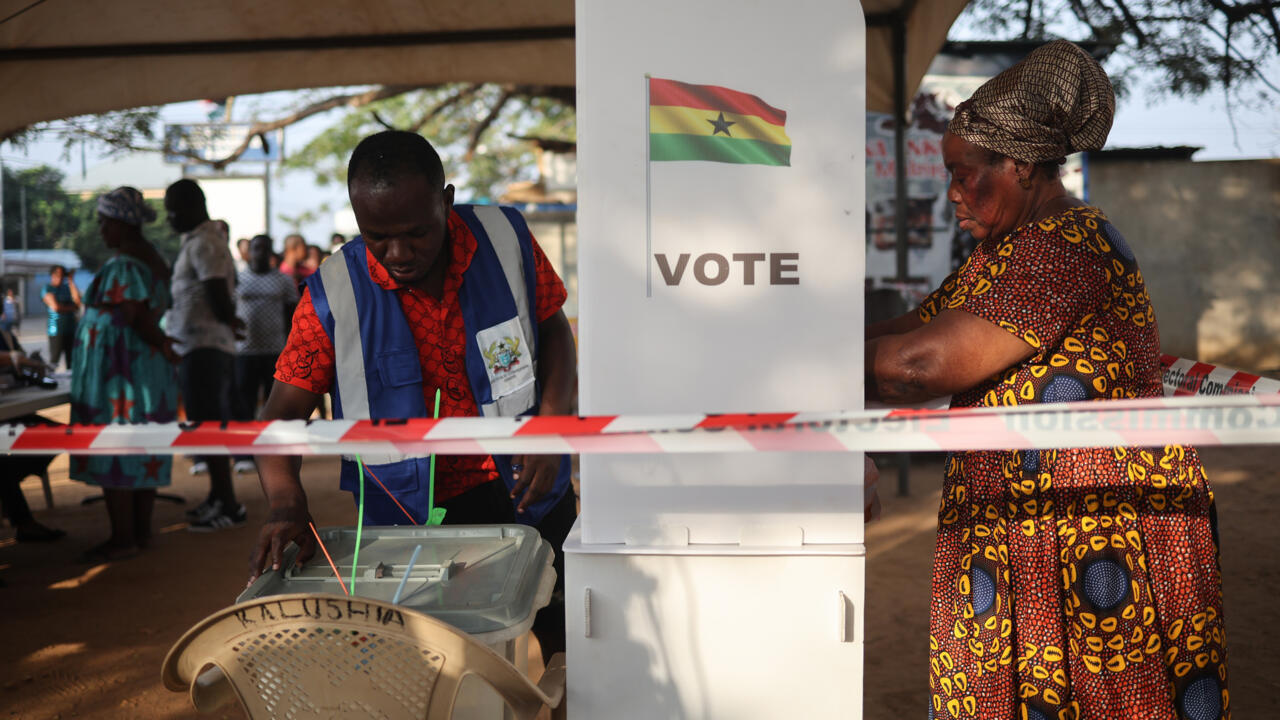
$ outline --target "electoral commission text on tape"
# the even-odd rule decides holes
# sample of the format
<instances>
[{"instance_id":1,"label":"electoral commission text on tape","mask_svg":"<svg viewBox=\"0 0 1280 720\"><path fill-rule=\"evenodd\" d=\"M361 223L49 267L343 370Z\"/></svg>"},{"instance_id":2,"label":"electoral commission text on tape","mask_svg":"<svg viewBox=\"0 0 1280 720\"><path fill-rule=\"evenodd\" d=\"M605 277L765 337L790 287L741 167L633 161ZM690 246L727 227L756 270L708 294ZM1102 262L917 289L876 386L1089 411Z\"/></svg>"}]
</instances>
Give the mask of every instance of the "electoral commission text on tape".
<instances>
[{"instance_id":1,"label":"electoral commission text on tape","mask_svg":"<svg viewBox=\"0 0 1280 720\"><path fill-rule=\"evenodd\" d=\"M415 419L395 421L350 420L76 426L0 426L0 453L35 454L316 454L485 454L785 452L913 451L1184 445L1280 445L1280 394L1184 397L946 410L874 410L839 412L702 415Z\"/></svg>"}]
</instances>

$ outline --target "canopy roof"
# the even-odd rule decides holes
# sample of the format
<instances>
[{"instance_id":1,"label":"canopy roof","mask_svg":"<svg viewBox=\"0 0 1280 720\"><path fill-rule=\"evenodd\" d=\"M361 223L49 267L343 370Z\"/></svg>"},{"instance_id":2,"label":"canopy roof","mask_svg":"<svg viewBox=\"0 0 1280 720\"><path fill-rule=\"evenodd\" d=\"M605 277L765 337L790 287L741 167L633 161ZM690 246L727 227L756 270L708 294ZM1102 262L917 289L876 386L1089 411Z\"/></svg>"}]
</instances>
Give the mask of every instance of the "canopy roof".
<instances>
[{"instance_id":1,"label":"canopy roof","mask_svg":"<svg viewBox=\"0 0 1280 720\"><path fill-rule=\"evenodd\" d=\"M0 41L0 83L6 103L0 104L0 137L35 122L169 102L310 87L375 84L416 85L463 81L569 86L574 84L574 0L375 0L220 0L216 2L175 2L171 0L0 0ZM893 24L896 17L905 19L905 91L910 96L967 0L861 0L868 20L868 109L889 112L893 105Z\"/></svg>"}]
</instances>

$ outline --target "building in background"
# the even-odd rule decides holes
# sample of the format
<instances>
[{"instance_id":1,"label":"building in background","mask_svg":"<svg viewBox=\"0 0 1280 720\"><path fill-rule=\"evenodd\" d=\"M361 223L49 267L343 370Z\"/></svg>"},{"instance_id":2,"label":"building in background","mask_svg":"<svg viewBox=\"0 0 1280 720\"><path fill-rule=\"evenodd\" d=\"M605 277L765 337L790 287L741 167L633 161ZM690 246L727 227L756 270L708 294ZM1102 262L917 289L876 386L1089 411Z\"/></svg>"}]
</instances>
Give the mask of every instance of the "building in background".
<instances>
[{"instance_id":1,"label":"building in background","mask_svg":"<svg viewBox=\"0 0 1280 720\"><path fill-rule=\"evenodd\" d=\"M1137 255L1156 313L1164 353L1253 372L1280 374L1280 291L1275 279L1280 276L1280 159L1265 159L1192 162L1196 147L1109 149L1089 154L1088 177L1090 200L1105 211Z\"/></svg>"},{"instance_id":2,"label":"building in background","mask_svg":"<svg viewBox=\"0 0 1280 720\"><path fill-rule=\"evenodd\" d=\"M529 137L521 138L535 145L539 180L512 183L498 200L501 204L511 205L520 209L539 245L564 282L568 295L563 309L575 328L578 314L577 227L576 144L568 141Z\"/></svg>"},{"instance_id":3,"label":"building in background","mask_svg":"<svg viewBox=\"0 0 1280 720\"><path fill-rule=\"evenodd\" d=\"M6 249L3 253L3 281L0 294L4 287L12 287L16 289L24 317L44 316L48 313L41 296L41 290L49 282L51 266L61 265L67 268L71 277L82 292L86 290L94 275L84 270L79 256L71 249L45 249L23 250Z\"/></svg>"},{"instance_id":4,"label":"building in background","mask_svg":"<svg viewBox=\"0 0 1280 720\"><path fill-rule=\"evenodd\" d=\"M165 188L182 177L181 168L164 162L161 156L152 152L137 152L117 156L107 161L85 169L79 173L68 173L62 185L69 192L87 199L124 185L132 186L140 190L147 200L163 200Z\"/></svg>"}]
</instances>

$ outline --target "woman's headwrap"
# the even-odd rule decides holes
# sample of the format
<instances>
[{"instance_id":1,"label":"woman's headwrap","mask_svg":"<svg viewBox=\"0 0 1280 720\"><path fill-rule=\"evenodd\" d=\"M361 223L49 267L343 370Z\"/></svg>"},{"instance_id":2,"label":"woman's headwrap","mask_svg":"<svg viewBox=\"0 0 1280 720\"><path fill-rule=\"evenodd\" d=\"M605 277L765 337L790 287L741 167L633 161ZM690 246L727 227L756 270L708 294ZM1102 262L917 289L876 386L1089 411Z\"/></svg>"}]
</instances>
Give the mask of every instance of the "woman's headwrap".
<instances>
[{"instance_id":1,"label":"woman's headwrap","mask_svg":"<svg viewBox=\"0 0 1280 720\"><path fill-rule=\"evenodd\" d=\"M1037 48L1021 61L985 83L966 101L959 105L948 127L950 132L978 146L1015 159L1033 163L1057 160L1075 152L1102 149L1112 124L1115 104L1114 91L1105 72L1094 58L1077 46L1064 40L1057 40Z\"/></svg>"},{"instance_id":2,"label":"woman's headwrap","mask_svg":"<svg viewBox=\"0 0 1280 720\"><path fill-rule=\"evenodd\" d=\"M104 216L113 218L134 226L138 226L153 221L157 215L156 211L145 201L141 192L133 187L123 186L99 197L97 203L97 211Z\"/></svg>"}]
</instances>

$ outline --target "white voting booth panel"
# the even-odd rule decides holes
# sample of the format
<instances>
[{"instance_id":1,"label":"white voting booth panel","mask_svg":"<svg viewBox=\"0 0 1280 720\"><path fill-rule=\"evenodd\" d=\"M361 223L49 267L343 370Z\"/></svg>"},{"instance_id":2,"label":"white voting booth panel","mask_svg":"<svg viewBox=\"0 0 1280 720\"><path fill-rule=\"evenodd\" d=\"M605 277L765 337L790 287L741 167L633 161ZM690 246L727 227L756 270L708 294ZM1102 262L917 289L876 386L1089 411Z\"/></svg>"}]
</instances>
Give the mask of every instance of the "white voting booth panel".
<instances>
[{"instance_id":1,"label":"white voting booth panel","mask_svg":"<svg viewBox=\"0 0 1280 720\"><path fill-rule=\"evenodd\" d=\"M753 544L756 536L785 534L794 543L859 543L863 541L861 455L845 454L758 453L729 455L707 454L673 456L616 456L584 455L581 459L581 516L585 537L593 543L636 542L636 538L677 528L687 528L689 542L701 544Z\"/></svg>"},{"instance_id":2,"label":"white voting booth panel","mask_svg":"<svg viewBox=\"0 0 1280 720\"><path fill-rule=\"evenodd\" d=\"M585 414L817 411L862 408L865 142L865 37L860 5L839 0L804 0L786 3L591 0L577 5L580 273L580 409ZM802 527L806 544L861 542L861 457L849 454L737 455L711 456L589 456L582 459L583 542L620 543L638 525L687 526L693 543L736 543L758 525ZM752 95L784 112L790 166L697 161L649 162L647 75L699 85L713 85ZM714 119L697 119L698 125L713 131Z\"/></svg>"},{"instance_id":3,"label":"white voting booth panel","mask_svg":"<svg viewBox=\"0 0 1280 720\"><path fill-rule=\"evenodd\" d=\"M580 311L580 410L585 414L663 414L855 410L862 407L865 184L865 33L860 4L839 0L777 2L584 0L576 4ZM861 716L863 558L862 456L855 454L745 453L582 457L581 517L566 551L569 707L570 718L856 718ZM701 151L714 135L738 150L758 126L753 118L717 107L743 98L772 119L768 163L710 161ZM650 112L651 78L676 81L693 95L667 94L655 106L697 107L709 114ZM680 161L651 157L651 129L683 147Z\"/></svg>"},{"instance_id":4,"label":"white voting booth panel","mask_svg":"<svg viewBox=\"0 0 1280 720\"><path fill-rule=\"evenodd\" d=\"M826 554L753 555L655 554L653 550L581 545L573 535L566 545L568 595L566 599L569 678L566 710L570 719L651 720L657 718L850 720L861 717L863 645L862 603L865 563L861 546L825 546Z\"/></svg>"}]
</instances>

